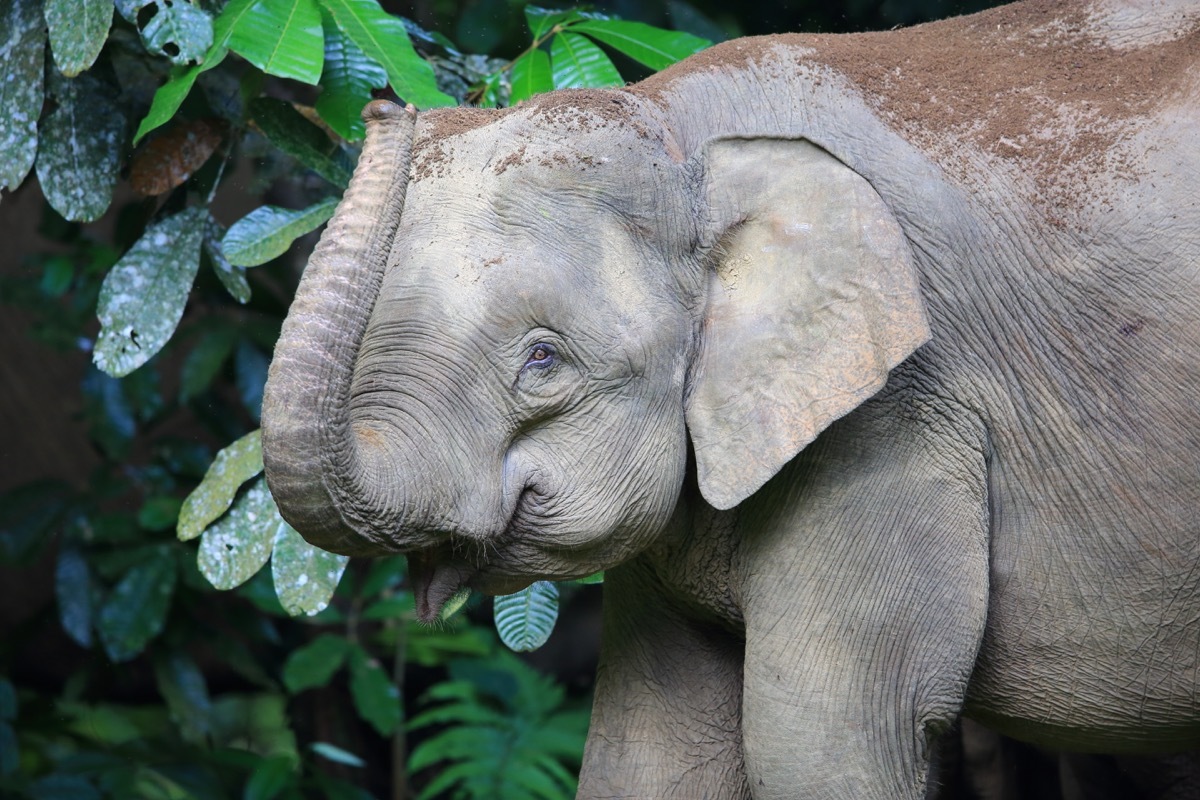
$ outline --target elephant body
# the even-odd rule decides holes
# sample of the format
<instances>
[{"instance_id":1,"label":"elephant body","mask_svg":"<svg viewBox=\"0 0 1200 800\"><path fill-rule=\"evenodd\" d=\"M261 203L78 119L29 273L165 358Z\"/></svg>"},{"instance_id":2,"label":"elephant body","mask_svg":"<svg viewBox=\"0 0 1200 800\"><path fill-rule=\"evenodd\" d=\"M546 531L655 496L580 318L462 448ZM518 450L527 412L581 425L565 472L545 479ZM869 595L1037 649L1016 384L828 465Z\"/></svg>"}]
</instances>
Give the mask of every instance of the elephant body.
<instances>
[{"instance_id":1,"label":"elephant body","mask_svg":"<svg viewBox=\"0 0 1200 800\"><path fill-rule=\"evenodd\" d=\"M263 406L264 463L281 511L309 541L347 553L407 552L423 618L464 584L495 593L606 569L604 643L580 797L922 797L935 740L961 713L1015 739L1076 751L1145 754L1200 747L1200 192L1200 10L1188 3L1028 3L879 35L765 37L726 42L625 90L555 92L504 111L445 110L416 115L383 103L368 108L368 143L348 194L313 257L277 350Z\"/></svg>"}]
</instances>

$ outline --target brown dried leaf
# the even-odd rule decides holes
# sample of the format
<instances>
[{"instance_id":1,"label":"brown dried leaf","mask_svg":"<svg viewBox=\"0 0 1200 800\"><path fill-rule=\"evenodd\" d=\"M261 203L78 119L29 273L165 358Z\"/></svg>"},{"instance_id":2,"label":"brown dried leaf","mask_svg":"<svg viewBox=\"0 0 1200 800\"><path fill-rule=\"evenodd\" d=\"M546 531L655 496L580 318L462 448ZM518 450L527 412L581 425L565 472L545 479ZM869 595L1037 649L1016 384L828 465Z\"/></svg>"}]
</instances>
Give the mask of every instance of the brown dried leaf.
<instances>
[{"instance_id":1,"label":"brown dried leaf","mask_svg":"<svg viewBox=\"0 0 1200 800\"><path fill-rule=\"evenodd\" d=\"M182 184L200 167L207 161L220 144L225 132L225 124L219 120L196 120L178 122L143 146L133 159L130 176L131 187L138 193L147 196L160 195Z\"/></svg>"}]
</instances>

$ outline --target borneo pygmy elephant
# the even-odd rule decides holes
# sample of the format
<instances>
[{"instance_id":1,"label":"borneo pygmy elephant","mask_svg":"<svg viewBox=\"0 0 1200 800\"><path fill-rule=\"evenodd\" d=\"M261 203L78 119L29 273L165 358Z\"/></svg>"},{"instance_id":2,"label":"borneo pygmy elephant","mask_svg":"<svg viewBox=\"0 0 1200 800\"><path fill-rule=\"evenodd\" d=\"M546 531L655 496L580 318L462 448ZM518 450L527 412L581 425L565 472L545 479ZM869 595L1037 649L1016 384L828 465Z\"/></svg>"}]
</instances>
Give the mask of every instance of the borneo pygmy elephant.
<instances>
[{"instance_id":1,"label":"borneo pygmy elephant","mask_svg":"<svg viewBox=\"0 0 1200 800\"><path fill-rule=\"evenodd\" d=\"M1200 745L1200 12L1194 4L1030 3L892 33L736 39L626 89L555 92L503 111L460 109L417 114L380 100L367 107L368 138L351 186L311 260L276 351L264 399L263 442L268 481L284 515L311 543L347 554L408 553L420 617L428 619L464 584L489 594L606 570L604 647L579 795L590 798L917 798L926 790L932 741L961 713L1020 740L1079 751L1164 752Z\"/></svg>"}]
</instances>

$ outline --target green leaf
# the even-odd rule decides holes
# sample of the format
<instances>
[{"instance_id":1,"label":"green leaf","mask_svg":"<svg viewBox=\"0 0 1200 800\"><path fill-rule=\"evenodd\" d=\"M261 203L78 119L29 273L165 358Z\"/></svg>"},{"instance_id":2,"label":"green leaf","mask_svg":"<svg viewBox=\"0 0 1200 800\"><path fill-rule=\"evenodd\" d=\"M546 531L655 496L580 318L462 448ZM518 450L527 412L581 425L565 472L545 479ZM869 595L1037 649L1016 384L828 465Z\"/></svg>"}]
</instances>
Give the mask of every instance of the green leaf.
<instances>
[{"instance_id":1,"label":"green leaf","mask_svg":"<svg viewBox=\"0 0 1200 800\"><path fill-rule=\"evenodd\" d=\"M190 208L152 224L106 276L100 291L97 314L102 325L93 355L94 364L109 375L122 378L147 361L163 347L174 331L180 319L198 267L200 247L208 214L204 208Z\"/></svg>"},{"instance_id":2,"label":"green leaf","mask_svg":"<svg viewBox=\"0 0 1200 800\"><path fill-rule=\"evenodd\" d=\"M360 718L366 721L382 736L391 736L400 726L403 714L400 693L388 674L378 662L370 657L359 645L350 651L350 686L352 697Z\"/></svg>"},{"instance_id":3,"label":"green leaf","mask_svg":"<svg viewBox=\"0 0 1200 800\"><path fill-rule=\"evenodd\" d=\"M556 584L548 581L536 581L524 590L511 595L497 596L494 601L494 615L496 627L502 641L513 650L522 652L536 650L548 640L558 616L559 592Z\"/></svg>"},{"instance_id":4,"label":"green leaf","mask_svg":"<svg viewBox=\"0 0 1200 800\"><path fill-rule=\"evenodd\" d=\"M328 552L309 544L289 525L280 518L276 531L272 561L272 574L277 595L285 610L291 615L314 615L325 609L336 588L348 561L348 557Z\"/></svg>"},{"instance_id":5,"label":"green leaf","mask_svg":"<svg viewBox=\"0 0 1200 800\"><path fill-rule=\"evenodd\" d=\"M590 585L603 584L604 580L604 571L601 571L580 579L574 582L583 585Z\"/></svg>"},{"instance_id":6,"label":"green leaf","mask_svg":"<svg viewBox=\"0 0 1200 800\"><path fill-rule=\"evenodd\" d=\"M81 776L62 773L51 773L31 783L28 789L27 796L32 800L101 800L102 795L88 780Z\"/></svg>"},{"instance_id":7,"label":"green leaf","mask_svg":"<svg viewBox=\"0 0 1200 800\"><path fill-rule=\"evenodd\" d=\"M393 89L400 98L420 108L428 108L455 105L454 99L438 90L432 67L417 55L401 20L384 12L376 0L319 0L338 26L366 56L380 64L386 72Z\"/></svg>"},{"instance_id":8,"label":"green leaf","mask_svg":"<svg viewBox=\"0 0 1200 800\"><path fill-rule=\"evenodd\" d=\"M315 0L261 0L239 19L229 39L229 48L268 74L297 80L309 84L316 84L321 74L324 55L321 16Z\"/></svg>"},{"instance_id":9,"label":"green leaf","mask_svg":"<svg viewBox=\"0 0 1200 800\"><path fill-rule=\"evenodd\" d=\"M331 761L349 766L357 767L361 767L365 766L365 762L361 759L348 751L325 742L315 742L310 745L310 749L315 753Z\"/></svg>"},{"instance_id":10,"label":"green leaf","mask_svg":"<svg viewBox=\"0 0 1200 800\"><path fill-rule=\"evenodd\" d=\"M251 289L246 277L245 269L231 264L225 256L221 243L226 231L222 225L210 216L205 230L203 248L218 279L233 298L244 305L251 299Z\"/></svg>"},{"instance_id":11,"label":"green leaf","mask_svg":"<svg viewBox=\"0 0 1200 800\"><path fill-rule=\"evenodd\" d=\"M39 0L9 0L0 9L0 62L4 67L0 87L0 189L14 189L21 183L34 164L37 148L37 125L43 102L43 56L46 39L46 31Z\"/></svg>"},{"instance_id":12,"label":"green leaf","mask_svg":"<svg viewBox=\"0 0 1200 800\"><path fill-rule=\"evenodd\" d=\"M547 9L530 5L526 7L524 11L527 23L531 32L531 38L535 41L541 38L546 34L556 25L565 24L580 19L582 15L580 11L576 9L567 10Z\"/></svg>"},{"instance_id":13,"label":"green leaf","mask_svg":"<svg viewBox=\"0 0 1200 800\"><path fill-rule=\"evenodd\" d=\"M232 32L242 18L251 11L259 0L230 0L213 23L213 35L212 42L201 63L173 69L167 82L157 90L152 101L150 110L140 124L133 140L135 145L148 133L173 118L200 74L217 66L225 57L228 51L228 42Z\"/></svg>"},{"instance_id":14,"label":"green leaf","mask_svg":"<svg viewBox=\"0 0 1200 800\"><path fill-rule=\"evenodd\" d=\"M60 624L69 637L82 647L89 649L92 645L92 627L94 583L88 563L80 551L71 545L60 550L55 572L55 591L58 608Z\"/></svg>"},{"instance_id":15,"label":"green leaf","mask_svg":"<svg viewBox=\"0 0 1200 800\"><path fill-rule=\"evenodd\" d=\"M554 88L549 55L541 49L535 49L524 54L513 63L512 70L510 103L514 104L538 93L549 91Z\"/></svg>"},{"instance_id":16,"label":"green leaf","mask_svg":"<svg viewBox=\"0 0 1200 800\"><path fill-rule=\"evenodd\" d=\"M212 706L205 679L195 662L184 652L176 650L164 657L158 657L153 660L154 673L159 692L166 701L171 718L183 739L194 744L203 744L212 731Z\"/></svg>"},{"instance_id":17,"label":"green leaf","mask_svg":"<svg viewBox=\"0 0 1200 800\"><path fill-rule=\"evenodd\" d=\"M316 229L331 217L339 201L340 197L329 197L314 205L300 210L291 210L275 206L263 206L253 211L231 226L221 243L225 255L234 266L253 267L267 262L285 253L296 239Z\"/></svg>"},{"instance_id":18,"label":"green leaf","mask_svg":"<svg viewBox=\"0 0 1200 800\"><path fill-rule=\"evenodd\" d=\"M138 523L143 529L151 531L160 531L165 530L176 525L181 505L181 500L173 496L154 496L147 499L139 509L137 517Z\"/></svg>"},{"instance_id":19,"label":"green leaf","mask_svg":"<svg viewBox=\"0 0 1200 800\"><path fill-rule=\"evenodd\" d=\"M334 185L344 189L348 185L353 166L336 143L319 128L304 117L288 102L272 98L263 97L255 100L250 104L250 112L254 121L271 142L282 151L290 155ZM227 249L226 256L232 258Z\"/></svg>"},{"instance_id":20,"label":"green leaf","mask_svg":"<svg viewBox=\"0 0 1200 800\"><path fill-rule=\"evenodd\" d=\"M322 8L325 36L324 69L320 78L321 92L315 106L319 115L331 128L348 141L359 141L364 138L365 128L361 116L362 109L372 98L372 89L385 87L388 82L387 73L378 63L371 59L339 28L326 11Z\"/></svg>"},{"instance_id":21,"label":"green leaf","mask_svg":"<svg viewBox=\"0 0 1200 800\"><path fill-rule=\"evenodd\" d=\"M219 452L200 483L184 502L179 515L177 533L179 540L186 541L199 536L208 525L228 510L242 484L262 472L261 434L258 429L237 440Z\"/></svg>"},{"instance_id":22,"label":"green leaf","mask_svg":"<svg viewBox=\"0 0 1200 800\"><path fill-rule=\"evenodd\" d=\"M181 66L203 61L214 40L214 26L212 18L191 0L155 0L154 4L156 11L140 29L143 42L149 52L167 57L173 63Z\"/></svg>"},{"instance_id":23,"label":"green leaf","mask_svg":"<svg viewBox=\"0 0 1200 800\"><path fill-rule=\"evenodd\" d=\"M185 403L201 394L208 388L232 353L238 338L237 328L226 325L209 329L204 332L184 360L181 370L179 396L181 403Z\"/></svg>"},{"instance_id":24,"label":"green leaf","mask_svg":"<svg viewBox=\"0 0 1200 800\"><path fill-rule=\"evenodd\" d=\"M293 757L281 754L262 759L255 768L245 786L242 796L243 800L272 800L290 786L294 785L298 779L297 763Z\"/></svg>"},{"instance_id":25,"label":"green leaf","mask_svg":"<svg viewBox=\"0 0 1200 800\"><path fill-rule=\"evenodd\" d=\"M110 659L116 662L126 661L140 654L147 644L163 630L176 580L176 567L174 561L165 550L159 550L156 555L130 569L108 596L97 617L97 627L100 639Z\"/></svg>"},{"instance_id":26,"label":"green leaf","mask_svg":"<svg viewBox=\"0 0 1200 800\"><path fill-rule=\"evenodd\" d=\"M361 616L362 620L383 620L400 619L410 615L413 610L413 596L406 591L398 594L378 600L366 607Z\"/></svg>"},{"instance_id":27,"label":"green leaf","mask_svg":"<svg viewBox=\"0 0 1200 800\"><path fill-rule=\"evenodd\" d=\"M263 477L258 477L234 503L228 513L206 529L202 535L197 562L201 572L216 589L226 590L234 588L253 576L269 559L278 527L283 524Z\"/></svg>"},{"instance_id":28,"label":"green leaf","mask_svg":"<svg viewBox=\"0 0 1200 800\"><path fill-rule=\"evenodd\" d=\"M109 206L118 175L125 119L106 85L88 74L67 80L51 71L50 90L58 105L43 121L36 163L38 179L49 204L65 218L72 221L90 222L100 217Z\"/></svg>"},{"instance_id":29,"label":"green leaf","mask_svg":"<svg viewBox=\"0 0 1200 800\"><path fill-rule=\"evenodd\" d=\"M44 13L49 33L49 39L55 62L62 73L68 77L74 77L92 65L104 44L112 22L113 4L110 0L46 0Z\"/></svg>"},{"instance_id":30,"label":"green leaf","mask_svg":"<svg viewBox=\"0 0 1200 800\"><path fill-rule=\"evenodd\" d=\"M654 70L661 70L711 45L710 41L685 32L664 30L642 23L611 19L607 20L586 20L570 26L572 31L583 33L611 47Z\"/></svg>"},{"instance_id":31,"label":"green leaf","mask_svg":"<svg viewBox=\"0 0 1200 800\"><path fill-rule=\"evenodd\" d=\"M282 678L285 686L292 695L308 689L326 686L345 661L350 649L350 642L343 637L332 634L322 634L304 646L292 652L288 657L283 668Z\"/></svg>"},{"instance_id":32,"label":"green leaf","mask_svg":"<svg viewBox=\"0 0 1200 800\"><path fill-rule=\"evenodd\" d=\"M594 44L581 35L563 32L554 36L551 43L552 76L555 88L572 88L581 87L602 88L622 85L623 81L610 59Z\"/></svg>"}]
</instances>

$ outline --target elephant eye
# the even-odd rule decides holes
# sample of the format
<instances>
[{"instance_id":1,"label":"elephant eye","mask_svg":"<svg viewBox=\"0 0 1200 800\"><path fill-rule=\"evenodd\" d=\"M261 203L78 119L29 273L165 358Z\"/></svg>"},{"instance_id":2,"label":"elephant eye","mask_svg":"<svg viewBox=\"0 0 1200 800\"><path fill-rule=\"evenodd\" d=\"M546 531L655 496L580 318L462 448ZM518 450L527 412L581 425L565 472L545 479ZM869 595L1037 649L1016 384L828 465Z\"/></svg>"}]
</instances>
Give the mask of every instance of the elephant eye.
<instances>
[{"instance_id":1,"label":"elephant eye","mask_svg":"<svg viewBox=\"0 0 1200 800\"><path fill-rule=\"evenodd\" d=\"M524 368L533 368L542 369L550 366L554 363L555 357L555 350L553 346L545 343L537 343L530 348Z\"/></svg>"}]
</instances>

